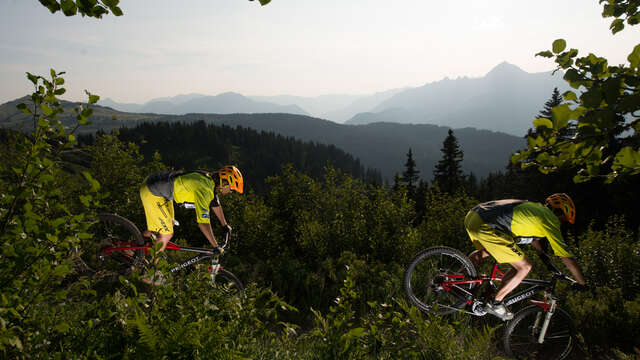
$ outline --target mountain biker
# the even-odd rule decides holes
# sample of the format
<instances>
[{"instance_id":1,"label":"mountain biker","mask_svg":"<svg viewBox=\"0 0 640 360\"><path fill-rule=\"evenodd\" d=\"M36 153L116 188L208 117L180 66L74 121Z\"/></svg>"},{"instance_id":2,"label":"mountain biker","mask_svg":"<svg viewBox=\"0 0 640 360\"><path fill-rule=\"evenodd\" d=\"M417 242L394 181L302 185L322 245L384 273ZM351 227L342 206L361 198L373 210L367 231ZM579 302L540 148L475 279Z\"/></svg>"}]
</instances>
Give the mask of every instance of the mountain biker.
<instances>
[{"instance_id":1,"label":"mountain biker","mask_svg":"<svg viewBox=\"0 0 640 360\"><path fill-rule=\"evenodd\" d=\"M508 263L513 267L503 276L501 284L493 299L489 299L483 308L488 312L504 320L510 320L514 315L504 306L503 298L518 286L531 270L532 265L517 244L530 244L539 252L544 252L545 246L550 245L555 255L561 257L563 262L573 275L577 282L576 287L584 287L585 281L579 266L565 245L560 229L561 221L566 221L572 224L575 222L575 206L571 198L565 193L554 193L547 198L544 205L524 200L511 199L491 201L479 204L469 211L465 218L465 227L476 249L469 256L475 267L490 254L498 263Z\"/></svg>"},{"instance_id":2,"label":"mountain biker","mask_svg":"<svg viewBox=\"0 0 640 360\"><path fill-rule=\"evenodd\" d=\"M156 241L161 242L162 246L159 251L163 252L173 235L174 215L173 201L187 208L194 208L196 213L196 220L201 231L214 248L220 249L213 233L210 221L210 209L214 213L222 227L229 233L232 229L225 219L218 195L233 192L243 193L243 178L241 173L235 166L227 165L216 172L194 171L185 172L181 171L165 172L153 174L147 177L140 189L140 196L145 212L147 224L147 229L142 235L149 238L152 234L157 234Z\"/></svg>"}]
</instances>

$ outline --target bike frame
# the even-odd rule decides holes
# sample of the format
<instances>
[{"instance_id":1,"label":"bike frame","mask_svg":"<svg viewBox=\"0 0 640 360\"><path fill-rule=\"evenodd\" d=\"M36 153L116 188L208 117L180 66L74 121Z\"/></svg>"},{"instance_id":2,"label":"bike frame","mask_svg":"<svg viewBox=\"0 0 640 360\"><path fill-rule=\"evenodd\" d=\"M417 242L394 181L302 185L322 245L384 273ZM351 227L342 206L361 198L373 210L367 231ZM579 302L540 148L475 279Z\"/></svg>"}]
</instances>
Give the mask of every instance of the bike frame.
<instances>
[{"instance_id":1,"label":"bike frame","mask_svg":"<svg viewBox=\"0 0 640 360\"><path fill-rule=\"evenodd\" d=\"M206 259L212 258L212 263L208 270L214 276L222 267L219 262L219 257L220 253L216 250L212 249L193 247L181 246L170 241L166 245L165 250L169 250L193 252L199 254L194 257L185 261L177 266L171 268L169 272L173 273ZM133 243L119 243L119 246L114 247L110 247L103 249L104 254L112 257L114 252L122 253L126 251L141 250L145 250L145 255L149 254L150 249L154 245L149 241L144 245L140 245ZM225 240L221 248L225 249L228 243L229 233L225 234Z\"/></svg>"},{"instance_id":2,"label":"bike frame","mask_svg":"<svg viewBox=\"0 0 640 360\"><path fill-rule=\"evenodd\" d=\"M509 306L531 297L537 293L542 291L549 290L552 292L555 287L555 274L554 279L550 281L531 279L525 279L520 283L534 285L516 293L504 299L505 305ZM444 281L440 284L444 290L449 292L453 286L466 293L470 292L460 288L460 285L477 284L482 284L491 281L501 281L504 273L500 271L496 263L493 267L491 275L482 275L480 279L464 280ZM458 278L462 279L466 276L461 274L462 275L447 275L446 278ZM469 299L460 297L461 299L466 301L470 306L473 302L474 298ZM451 292L456 296L458 296L455 292Z\"/></svg>"},{"instance_id":3,"label":"bike frame","mask_svg":"<svg viewBox=\"0 0 640 360\"><path fill-rule=\"evenodd\" d=\"M573 282L573 280L562 274L545 253L537 253L547 268L553 273L552 280L523 279L521 284L533 285L529 287L505 298L504 301L506 307L530 298L541 291L545 294L545 301L540 301L530 300L531 303L542 308L545 313L552 314L555 310L556 298L552 295L555 289L556 282L558 279ZM462 280L467 276L463 274L450 274L446 275L446 279L455 279L451 281L443 281L440 285L444 290L465 301L468 305L472 305L477 300L474 295L460 287L460 285L477 284L483 284L487 282L498 281L502 280L504 273L498 268L498 264L494 263L492 270L490 275L483 274L479 279ZM472 296L461 296L454 291L451 291L452 287Z\"/></svg>"}]
</instances>

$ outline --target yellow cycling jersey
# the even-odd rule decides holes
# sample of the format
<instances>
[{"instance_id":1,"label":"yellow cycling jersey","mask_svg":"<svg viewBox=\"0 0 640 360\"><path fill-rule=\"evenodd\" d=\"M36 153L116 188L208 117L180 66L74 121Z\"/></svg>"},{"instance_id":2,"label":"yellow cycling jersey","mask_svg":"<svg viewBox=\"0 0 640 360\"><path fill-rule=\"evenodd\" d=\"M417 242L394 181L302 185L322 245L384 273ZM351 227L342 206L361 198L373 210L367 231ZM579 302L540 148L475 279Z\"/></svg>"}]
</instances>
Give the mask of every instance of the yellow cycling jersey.
<instances>
[{"instance_id":1,"label":"yellow cycling jersey","mask_svg":"<svg viewBox=\"0 0 640 360\"><path fill-rule=\"evenodd\" d=\"M487 225L493 228L516 238L546 238L549 242L553 251L557 256L566 257L574 256L568 251L563 239L560 228L560 222L557 216L550 210L542 204L520 200L498 200L480 204L473 208L473 211L477 213Z\"/></svg>"},{"instance_id":2,"label":"yellow cycling jersey","mask_svg":"<svg viewBox=\"0 0 640 360\"><path fill-rule=\"evenodd\" d=\"M177 176L173 180L173 200L177 203L192 203L195 207L196 217L198 223L210 223L210 203L215 199L215 182L209 177L197 172L192 172Z\"/></svg>"}]
</instances>

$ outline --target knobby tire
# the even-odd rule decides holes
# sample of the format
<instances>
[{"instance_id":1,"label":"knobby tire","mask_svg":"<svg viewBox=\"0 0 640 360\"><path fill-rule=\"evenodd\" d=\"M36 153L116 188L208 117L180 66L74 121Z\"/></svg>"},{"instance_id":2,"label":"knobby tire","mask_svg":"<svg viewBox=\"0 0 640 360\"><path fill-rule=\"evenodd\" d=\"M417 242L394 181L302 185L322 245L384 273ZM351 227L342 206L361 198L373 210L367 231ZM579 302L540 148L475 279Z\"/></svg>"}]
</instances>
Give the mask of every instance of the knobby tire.
<instances>
[{"instance_id":1,"label":"knobby tire","mask_svg":"<svg viewBox=\"0 0 640 360\"><path fill-rule=\"evenodd\" d=\"M535 305L531 305L517 312L512 320L507 325L504 337L504 348L508 355L520 359L539 359L560 360L564 359L571 353L573 346L576 341L576 333L571 316L563 310L559 308L556 309L551 319L542 344L537 343L539 331L546 312L540 307Z\"/></svg>"},{"instance_id":2,"label":"knobby tire","mask_svg":"<svg viewBox=\"0 0 640 360\"><path fill-rule=\"evenodd\" d=\"M458 250L448 247L441 246L427 249L416 255L407 268L404 277L404 286L405 292L410 301L422 311L442 315L450 314L458 311L466 306L465 298L471 298L470 293L476 283L452 286L449 292L438 286L448 274L465 275L464 279L468 280L477 276L476 270L468 257Z\"/></svg>"}]
</instances>

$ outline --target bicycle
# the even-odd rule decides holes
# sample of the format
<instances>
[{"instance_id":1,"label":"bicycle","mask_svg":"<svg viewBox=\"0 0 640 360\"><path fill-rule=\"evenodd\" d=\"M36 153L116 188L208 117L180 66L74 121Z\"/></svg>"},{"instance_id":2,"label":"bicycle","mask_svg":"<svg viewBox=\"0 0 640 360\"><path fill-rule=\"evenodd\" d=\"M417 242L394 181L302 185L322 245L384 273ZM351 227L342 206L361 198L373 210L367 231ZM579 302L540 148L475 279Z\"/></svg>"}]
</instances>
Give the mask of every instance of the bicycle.
<instances>
[{"instance_id":1,"label":"bicycle","mask_svg":"<svg viewBox=\"0 0 640 360\"><path fill-rule=\"evenodd\" d=\"M80 257L82 261L81 267L83 272L93 275L103 274L103 276L111 276L130 275L134 269L144 269L150 264L144 259L154 245L153 239L144 238L135 224L129 220L116 214L98 214L99 221L94 227L94 240L83 248ZM211 285L229 295L244 295L244 287L241 281L231 272L223 268L219 261L221 253L216 249L181 246L169 241L165 250L197 253L195 257L189 259L170 268L172 274L196 264L205 259L211 259L211 263L206 269ZM220 248L224 249L228 248L230 234L227 232Z\"/></svg>"},{"instance_id":2,"label":"bicycle","mask_svg":"<svg viewBox=\"0 0 640 360\"><path fill-rule=\"evenodd\" d=\"M422 311L443 315L455 313L463 313L475 316L483 316L487 314L483 307L485 299L497 290L496 282L501 280L504 275L498 268L498 263L494 264L490 274L478 274L468 257L456 249L442 246L427 249L416 255L407 268L404 277L404 289L410 301ZM566 312L558 307L558 299L554 294L557 281L576 282L574 280L561 273L544 253L539 253L540 258L553 274L550 280L524 279L521 284L531 286L505 298L504 302L507 307L530 298L539 293L543 294L543 300L529 300L531 305L525 307L515 313L513 319L507 322L503 338L504 348L508 355L518 358L539 359L564 359L570 354L577 339L572 317Z\"/></svg>"}]
</instances>

